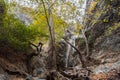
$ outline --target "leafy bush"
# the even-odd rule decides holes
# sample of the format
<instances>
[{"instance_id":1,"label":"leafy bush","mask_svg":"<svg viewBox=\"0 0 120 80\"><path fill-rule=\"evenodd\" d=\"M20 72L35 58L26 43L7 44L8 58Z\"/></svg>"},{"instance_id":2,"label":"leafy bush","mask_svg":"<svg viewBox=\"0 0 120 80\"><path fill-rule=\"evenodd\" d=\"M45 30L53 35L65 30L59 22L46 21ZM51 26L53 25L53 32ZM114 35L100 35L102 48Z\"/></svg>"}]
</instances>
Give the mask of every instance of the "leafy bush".
<instances>
[{"instance_id":1,"label":"leafy bush","mask_svg":"<svg viewBox=\"0 0 120 80\"><path fill-rule=\"evenodd\" d=\"M26 50L28 48L29 42L30 41L34 41L36 38L37 36L38 38L40 33L37 28L24 25L20 20L14 17L14 15L7 13L3 12L3 14L1 11L0 18L0 43L1 45L7 43L9 45L10 45L16 49L21 50ZM5 6L4 0L2 3L0 0L0 10L5 11L7 10ZM5 43L2 42L4 41Z\"/></svg>"},{"instance_id":2,"label":"leafy bush","mask_svg":"<svg viewBox=\"0 0 120 80\"><path fill-rule=\"evenodd\" d=\"M23 50L27 49L29 41L34 41L37 36L38 38L38 34L40 34L40 33L37 28L32 28L28 26L24 25L22 22L21 23L19 19L14 18L14 16L10 14L7 14L5 17L3 22L4 26L2 26L2 28L0 30L1 33L0 38L2 40L9 42L9 44L10 44L17 49Z\"/></svg>"},{"instance_id":3,"label":"leafy bush","mask_svg":"<svg viewBox=\"0 0 120 80\"><path fill-rule=\"evenodd\" d=\"M44 12L45 11L41 8L38 9L41 9L42 13L40 12L36 14L33 13L35 13L34 10L28 8L24 8L24 9L28 9L31 11L27 13L33 20L33 23L32 24L28 26L24 24L17 18L15 18L15 15L6 12L8 11L6 10L10 10L11 9L10 7L12 6L8 7L9 5L7 3L5 4L3 9L4 11L5 9L6 13L2 14L3 15L5 16L3 17L1 17L0 22L3 22L1 23L0 24L0 44L2 44L2 40L3 41L7 43L13 47L18 50L25 50L27 49L29 45L29 41L36 43L40 42L38 41L47 42L45 41L49 40L49 35L48 26L46 22L46 18ZM64 30L63 30L66 25L67 27L67 24L59 17L54 14L53 13L54 23L55 33L60 34L58 35L63 36ZM23 9L19 11L24 12L23 8L20 8ZM6 4L7 6L6 8L5 6Z\"/></svg>"}]
</instances>

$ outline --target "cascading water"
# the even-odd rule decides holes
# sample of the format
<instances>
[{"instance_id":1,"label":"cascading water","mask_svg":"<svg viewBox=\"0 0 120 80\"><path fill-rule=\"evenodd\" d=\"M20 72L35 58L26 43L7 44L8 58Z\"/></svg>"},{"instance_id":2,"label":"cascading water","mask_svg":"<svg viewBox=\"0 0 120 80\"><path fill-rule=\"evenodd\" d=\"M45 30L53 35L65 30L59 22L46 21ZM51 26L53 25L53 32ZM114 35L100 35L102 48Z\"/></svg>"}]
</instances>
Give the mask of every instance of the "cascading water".
<instances>
[{"instance_id":1,"label":"cascading water","mask_svg":"<svg viewBox=\"0 0 120 80\"><path fill-rule=\"evenodd\" d=\"M67 45L66 58L66 66L67 68L70 64L72 67L72 58L71 60L72 57L70 56L74 54L74 48L72 48L68 43ZM75 38L74 34L71 33L70 32L68 37L70 38L68 39L69 43L71 43L74 47L75 45Z\"/></svg>"},{"instance_id":2,"label":"cascading water","mask_svg":"<svg viewBox=\"0 0 120 80\"><path fill-rule=\"evenodd\" d=\"M73 47L71 47L68 43L67 45L66 58L66 67L68 67L70 63L71 66L71 63L73 67L72 57L70 56L73 55L75 51ZM81 24L82 22L83 16L85 15L85 11L87 2L87 0L83 0L81 6L80 4L81 8L79 11L81 12L81 15L77 15L76 18ZM75 42L76 38L80 37L82 36L78 36L70 33L72 35L70 36L68 41L74 46L75 46ZM80 6L78 4L75 6ZM73 31L70 31L74 33L74 29ZM74 2L75 2L75 1L74 0Z\"/></svg>"}]
</instances>

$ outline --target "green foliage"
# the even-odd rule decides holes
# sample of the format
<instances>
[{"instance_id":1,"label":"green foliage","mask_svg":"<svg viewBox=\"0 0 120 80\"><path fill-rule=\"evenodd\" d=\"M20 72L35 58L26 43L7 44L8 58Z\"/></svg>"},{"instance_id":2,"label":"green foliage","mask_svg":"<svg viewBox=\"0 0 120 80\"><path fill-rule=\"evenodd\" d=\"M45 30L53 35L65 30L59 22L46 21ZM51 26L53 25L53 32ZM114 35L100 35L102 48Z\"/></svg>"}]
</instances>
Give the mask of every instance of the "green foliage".
<instances>
[{"instance_id":1,"label":"green foliage","mask_svg":"<svg viewBox=\"0 0 120 80\"><path fill-rule=\"evenodd\" d=\"M54 25L55 32L56 36L55 34L57 40L60 40L64 35L65 28L69 25L68 24L64 22L66 21L64 21L59 17L54 14L53 13Z\"/></svg>"},{"instance_id":2,"label":"green foliage","mask_svg":"<svg viewBox=\"0 0 120 80\"><path fill-rule=\"evenodd\" d=\"M114 0L105 0L105 4L108 5Z\"/></svg>"},{"instance_id":3,"label":"green foliage","mask_svg":"<svg viewBox=\"0 0 120 80\"><path fill-rule=\"evenodd\" d=\"M47 21L45 16L47 16L43 13L39 13L39 12L33 16L33 20L34 19L32 26L31 24L31 27L34 27L39 30L41 38L40 36L38 39L39 40L43 40L41 41L46 42L49 38L49 34ZM66 21L64 21L59 17L54 14L52 15L53 17L54 28L55 30L55 35L56 39L60 39L62 36L63 38L64 28L67 27L67 23L64 22ZM40 11L40 12L44 12L41 8Z\"/></svg>"},{"instance_id":4,"label":"green foliage","mask_svg":"<svg viewBox=\"0 0 120 80\"><path fill-rule=\"evenodd\" d=\"M1 24L3 27L2 21L3 23L3 19L5 16L6 12L6 8L4 0L0 0L0 26Z\"/></svg>"},{"instance_id":5,"label":"green foliage","mask_svg":"<svg viewBox=\"0 0 120 80\"><path fill-rule=\"evenodd\" d=\"M24 24L17 18L15 18L15 15L8 13L7 14L7 10L11 11L12 13L12 8L14 11L15 6L19 4L15 3L11 3L11 4L6 3L6 5L4 2L4 6L3 9L5 12L4 14L3 12L4 17L2 17L0 16L0 44L4 44L1 42L4 41L13 47L18 50L22 50L24 51L28 49L29 45L29 41L36 43L40 42L39 41L43 42L47 42L48 39L49 41L49 35L48 26L45 15L44 10L43 8L39 7L34 10L34 9L29 8L21 6L19 6L22 13L26 13L27 10L27 14L33 19L33 23L28 26ZM55 33L56 34L58 34L54 36L60 35L58 36L63 36L65 26L66 28L67 26L67 24L59 17L54 14L53 14ZM62 37L58 38L57 36L57 39L59 39ZM1 4L1 0L0 2Z\"/></svg>"},{"instance_id":6,"label":"green foliage","mask_svg":"<svg viewBox=\"0 0 120 80\"><path fill-rule=\"evenodd\" d=\"M19 19L15 18L15 15L13 15L9 13L7 13L7 10L9 10L15 5L10 6L10 4L6 3L6 5L4 1L0 1L0 10L5 11L1 14L0 15L0 44L4 44L3 45L5 44L1 42L3 41L12 47L18 50L22 50L24 51L28 49L29 45L29 41L35 42L33 41L37 40L40 36L41 38L41 35L45 35L44 34L40 32L39 28L36 26L37 27L28 26L22 23ZM43 28L42 30L44 31Z\"/></svg>"},{"instance_id":7,"label":"green foliage","mask_svg":"<svg viewBox=\"0 0 120 80\"><path fill-rule=\"evenodd\" d=\"M111 35L113 31L120 27L120 23L114 23L114 25L106 30L105 36L106 35L107 36Z\"/></svg>"},{"instance_id":8,"label":"green foliage","mask_svg":"<svg viewBox=\"0 0 120 80\"><path fill-rule=\"evenodd\" d=\"M105 23L110 21L107 20L109 19L104 18L106 19L103 19L103 23L104 21Z\"/></svg>"},{"instance_id":9,"label":"green foliage","mask_svg":"<svg viewBox=\"0 0 120 80\"><path fill-rule=\"evenodd\" d=\"M92 26L96 24L97 23L101 22L101 20L92 20L92 25L91 23Z\"/></svg>"},{"instance_id":10,"label":"green foliage","mask_svg":"<svg viewBox=\"0 0 120 80\"><path fill-rule=\"evenodd\" d=\"M11 14L7 13L7 7L5 7L9 4L5 4L3 0L3 3L1 0L0 2L0 10L5 11L0 13L3 13L1 14L0 15L1 15L0 17L0 44L3 44L1 41L3 41L7 43L16 49L21 50L25 50L27 49L29 45L29 41L34 41L39 34L40 33L37 28L34 28L24 25L19 19L15 18L15 16Z\"/></svg>"},{"instance_id":11,"label":"green foliage","mask_svg":"<svg viewBox=\"0 0 120 80\"><path fill-rule=\"evenodd\" d=\"M14 16L10 14L7 14L4 19L3 24L4 22L4 28L3 26L0 30L1 31L0 40L2 40L6 41L14 47L19 50L26 50L27 49L29 45L28 46L29 41L34 41L36 37L37 37L40 32L39 33L38 29L34 28L32 28L28 26L24 25L22 22L21 23L19 19L14 18Z\"/></svg>"},{"instance_id":12,"label":"green foliage","mask_svg":"<svg viewBox=\"0 0 120 80\"><path fill-rule=\"evenodd\" d=\"M97 2L93 1L90 6L89 10L90 12L94 10L97 4Z\"/></svg>"}]
</instances>

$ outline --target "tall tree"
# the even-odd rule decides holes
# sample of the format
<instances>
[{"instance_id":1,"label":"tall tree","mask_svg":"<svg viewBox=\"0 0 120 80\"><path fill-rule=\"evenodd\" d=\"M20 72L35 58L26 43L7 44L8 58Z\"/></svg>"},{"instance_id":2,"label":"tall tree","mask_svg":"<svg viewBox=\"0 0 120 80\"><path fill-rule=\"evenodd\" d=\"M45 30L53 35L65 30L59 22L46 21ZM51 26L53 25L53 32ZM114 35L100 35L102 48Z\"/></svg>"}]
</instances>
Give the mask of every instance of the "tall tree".
<instances>
[{"instance_id":1,"label":"tall tree","mask_svg":"<svg viewBox=\"0 0 120 80\"><path fill-rule=\"evenodd\" d=\"M45 4L43 0L41 0L42 2L45 13L48 26L50 35L49 46L48 52L49 50L48 54L49 52L48 60L49 62L47 63L50 63L49 68L52 69L56 69L56 57L55 46L55 42L54 29L54 24L53 20L51 7L52 5L50 1L48 1L48 14L46 10L47 9ZM52 57L52 58L51 59L51 57Z\"/></svg>"}]
</instances>

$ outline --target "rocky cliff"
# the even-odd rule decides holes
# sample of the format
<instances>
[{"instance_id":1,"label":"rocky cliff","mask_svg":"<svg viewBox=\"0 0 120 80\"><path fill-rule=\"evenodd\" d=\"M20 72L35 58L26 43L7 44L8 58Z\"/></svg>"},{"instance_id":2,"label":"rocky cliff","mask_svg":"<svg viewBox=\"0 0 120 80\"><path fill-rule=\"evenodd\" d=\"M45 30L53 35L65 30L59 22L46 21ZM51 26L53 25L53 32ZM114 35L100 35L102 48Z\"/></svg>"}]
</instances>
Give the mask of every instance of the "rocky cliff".
<instances>
[{"instance_id":1,"label":"rocky cliff","mask_svg":"<svg viewBox=\"0 0 120 80\"><path fill-rule=\"evenodd\" d=\"M101 62L99 66L94 69L94 71L98 73L101 72L107 72L111 70L111 69L115 69L120 67L120 35L120 0L88 0L88 3L90 3L90 5L87 5L86 13L86 17L84 22L85 26L89 29L86 32L87 40L88 38L89 49L91 57L93 57L98 60L101 60ZM119 80L117 79L111 79L114 80ZM112 64L111 65L111 66L108 65ZM81 48L81 43L80 46ZM109 63L111 64L108 64ZM117 65L114 65L115 64ZM112 66L113 65L115 66Z\"/></svg>"},{"instance_id":2,"label":"rocky cliff","mask_svg":"<svg viewBox=\"0 0 120 80\"><path fill-rule=\"evenodd\" d=\"M81 56L88 60L86 60L87 67L82 71L80 64L79 58L77 52L71 55L73 56L70 60L74 62L70 62L73 70L71 70L72 75L63 73L61 72L56 72L52 71L50 76L57 76L56 80L83 80L120 80L120 0L87 0L87 4L86 13L84 20L84 27L87 27L87 31L85 33L86 36L88 41L89 49L89 54L90 58L84 56L84 54ZM32 80L32 78L30 79L31 75L36 77L37 76L43 72L46 64L44 57L41 57L41 55L37 56L34 56L31 60L26 53L30 54L26 52L19 51L13 48L10 44L6 43L6 41L0 41L3 44L0 44L0 80L25 80L26 77L28 78L26 80ZM58 71L65 70L66 68L66 62L67 62L66 58L67 54L66 53L68 48L68 43L64 41L59 41L57 45L56 44L57 64ZM81 40L76 40L78 43L76 47L80 48L78 49L81 53L85 53L86 51L85 41L83 39ZM3 24L1 23L5 13L3 4L0 3L0 29L2 29ZM92 73L91 75L88 74L88 70L86 71L86 68L90 69ZM42 77L44 78L48 77L45 72ZM40 80L41 76L40 76L33 80ZM65 76L66 79L60 78L61 76ZM51 79L44 79L47 80L54 80L50 78ZM30 51L32 53L31 54L36 51ZM89 77L91 79L86 79ZM47 72L51 73L48 71L47 71ZM84 79L82 79L83 76ZM72 56L67 56L70 57ZM81 76L82 73L82 77Z\"/></svg>"},{"instance_id":3,"label":"rocky cliff","mask_svg":"<svg viewBox=\"0 0 120 80\"><path fill-rule=\"evenodd\" d=\"M98 51L105 50L109 50L115 52L120 52L120 41L119 43L120 39L120 1L118 0L110 0L112 1L106 0L95 0L90 2L91 4L88 8L86 12L85 25L86 26L88 27L88 31L86 31L86 35L88 39L90 50L91 53L94 53L95 50ZM94 49L92 49L93 47Z\"/></svg>"}]
</instances>

